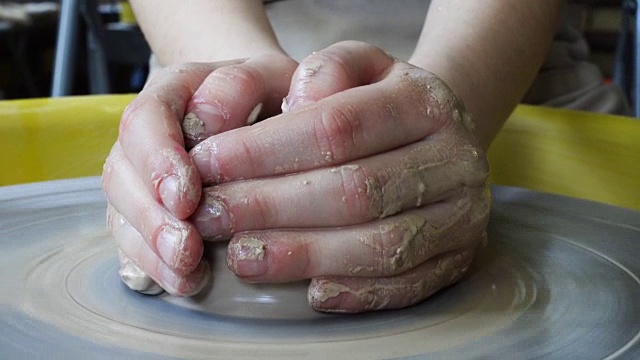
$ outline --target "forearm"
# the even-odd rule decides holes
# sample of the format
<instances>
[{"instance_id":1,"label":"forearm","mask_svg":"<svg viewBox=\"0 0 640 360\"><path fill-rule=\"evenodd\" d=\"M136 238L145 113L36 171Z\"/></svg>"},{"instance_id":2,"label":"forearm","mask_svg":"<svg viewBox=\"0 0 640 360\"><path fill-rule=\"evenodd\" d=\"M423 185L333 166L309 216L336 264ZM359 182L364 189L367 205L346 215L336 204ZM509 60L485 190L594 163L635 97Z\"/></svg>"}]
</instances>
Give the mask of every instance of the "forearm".
<instances>
[{"instance_id":1,"label":"forearm","mask_svg":"<svg viewBox=\"0 0 640 360\"><path fill-rule=\"evenodd\" d=\"M502 0L480 1L456 0L433 0L417 47L410 62L434 73L443 79L463 101L475 120L479 139L487 148L506 119L520 100L533 80L549 49L564 2L560 0L538 1L518 1Z\"/></svg>"},{"instance_id":2,"label":"forearm","mask_svg":"<svg viewBox=\"0 0 640 360\"><path fill-rule=\"evenodd\" d=\"M217 61L248 57L261 54L283 52L278 43L265 13L261 0L191 0L187 1L175 0L161 0L157 1L141 0L132 0L131 3L139 23L153 51L162 65L185 62L210 61Z\"/></svg>"}]
</instances>

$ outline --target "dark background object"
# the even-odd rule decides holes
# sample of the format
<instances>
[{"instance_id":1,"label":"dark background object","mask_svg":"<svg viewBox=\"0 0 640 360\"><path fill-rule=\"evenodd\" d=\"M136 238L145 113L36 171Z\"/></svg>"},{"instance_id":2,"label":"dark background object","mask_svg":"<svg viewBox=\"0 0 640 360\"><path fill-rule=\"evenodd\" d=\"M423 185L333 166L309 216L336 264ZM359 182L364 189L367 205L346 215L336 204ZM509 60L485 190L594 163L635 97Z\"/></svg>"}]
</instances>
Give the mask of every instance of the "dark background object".
<instances>
[{"instance_id":1,"label":"dark background object","mask_svg":"<svg viewBox=\"0 0 640 360\"><path fill-rule=\"evenodd\" d=\"M0 99L47 97L52 95L52 88L57 80L57 95L70 95L138 92L142 87L147 75L150 50L139 28L134 24L120 22L120 5L118 1L78 0L57 1L21 1L0 3L0 8L14 6L27 16L28 20L23 22L0 16ZM33 10L33 4L39 5L48 4L47 11ZM67 28L63 38L59 37L61 28ZM64 20L64 26L59 28L60 20ZM64 14L65 6L72 10ZM56 63L56 57L64 61ZM60 73L55 77L57 69Z\"/></svg>"},{"instance_id":2,"label":"dark background object","mask_svg":"<svg viewBox=\"0 0 640 360\"><path fill-rule=\"evenodd\" d=\"M19 0L12 2L19 5L42 4L53 4L55 9L47 12L29 12L29 23L22 23L0 19L0 98L18 98L89 94L138 92L141 88L148 73L149 48L139 28L134 24L120 21L121 0L81 0L33 1ZM580 11L578 28L583 31L592 51L592 61L601 68L607 81L616 81L623 89L629 98L633 100L634 64L637 39L634 28L635 10L628 10L637 4L637 0L577 0L571 2L578 5L570 11ZM0 8L11 4L3 1Z\"/></svg>"}]
</instances>

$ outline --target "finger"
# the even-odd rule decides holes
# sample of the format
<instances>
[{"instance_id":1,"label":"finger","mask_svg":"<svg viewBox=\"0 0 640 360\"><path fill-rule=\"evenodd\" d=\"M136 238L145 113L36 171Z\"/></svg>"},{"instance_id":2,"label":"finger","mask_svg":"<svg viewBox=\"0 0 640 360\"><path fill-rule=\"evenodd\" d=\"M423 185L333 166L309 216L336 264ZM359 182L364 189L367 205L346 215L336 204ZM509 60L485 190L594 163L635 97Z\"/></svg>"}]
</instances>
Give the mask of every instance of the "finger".
<instances>
[{"instance_id":1,"label":"finger","mask_svg":"<svg viewBox=\"0 0 640 360\"><path fill-rule=\"evenodd\" d=\"M289 92L283 103L283 111L294 111L314 103L326 97L344 90L378 81L386 70L393 64L394 60L391 56L384 56L372 46L365 43L353 41L346 41L331 46L319 52L315 52L304 59L297 68L292 78ZM377 55L366 61L357 61L367 57L374 51Z\"/></svg>"},{"instance_id":2,"label":"finger","mask_svg":"<svg viewBox=\"0 0 640 360\"><path fill-rule=\"evenodd\" d=\"M185 149L181 126L187 104L206 76L222 64L190 64L179 67L172 67L159 71L124 111L119 128L119 141L128 157L143 181L143 185L156 200L160 201L177 217L183 219L190 215L198 204L201 188L201 183L197 172ZM227 63L234 64L238 61Z\"/></svg>"},{"instance_id":3,"label":"finger","mask_svg":"<svg viewBox=\"0 0 640 360\"><path fill-rule=\"evenodd\" d=\"M428 137L448 124L452 127L467 116L463 108L443 82L431 74L405 63L394 62L385 78L373 84L346 90L318 101L315 105L274 117L255 125L211 137L192 149L191 154L204 182L208 184L298 172L321 167L339 164L391 150ZM367 58L350 60L367 61L389 56L374 47Z\"/></svg>"},{"instance_id":4,"label":"finger","mask_svg":"<svg viewBox=\"0 0 640 360\"><path fill-rule=\"evenodd\" d=\"M468 269L473 259L473 249L446 253L430 260L411 270L396 276L380 278L319 278L313 279L309 287L308 294L309 303L314 309L325 312L353 313L387 309L396 309L413 305L425 299L441 289L458 281Z\"/></svg>"},{"instance_id":5,"label":"finger","mask_svg":"<svg viewBox=\"0 0 640 360\"><path fill-rule=\"evenodd\" d=\"M157 295L163 292L164 290L135 264L132 260L119 249L118 250L118 257L120 264L119 274L121 279L130 289L149 295ZM120 215L112 206L108 205L106 215L107 213L107 227L113 232L116 228L124 225L125 223L124 219Z\"/></svg>"},{"instance_id":6,"label":"finger","mask_svg":"<svg viewBox=\"0 0 640 360\"><path fill-rule=\"evenodd\" d=\"M204 189L201 203L190 219L203 236L229 238L233 233L251 230L291 228L335 227L359 224L446 199L468 187L484 188L488 172L488 165L480 147L473 147L467 138L446 133L441 133L430 138L398 149L335 168L315 170L287 176L227 183Z\"/></svg>"},{"instance_id":7,"label":"finger","mask_svg":"<svg viewBox=\"0 0 640 360\"><path fill-rule=\"evenodd\" d=\"M185 274L192 272L200 261L203 251L203 245L202 240L196 229L189 223L175 218L170 213L154 200L148 192L144 191L144 184L137 174L133 166L124 154L121 147L116 142L105 164L105 174L103 178L103 186L110 204L124 217L128 220L142 237L154 253L163 260L165 264L178 273ZM142 267L143 271L148 272L148 268Z\"/></svg>"},{"instance_id":8,"label":"finger","mask_svg":"<svg viewBox=\"0 0 640 360\"><path fill-rule=\"evenodd\" d=\"M192 295L200 291L208 281L210 274L208 264L203 261L191 272L187 274L177 274L160 259L141 236L113 207L109 207L108 226L115 240L121 254L121 277L125 283L134 290L146 289L153 292L154 287L148 283L147 276L172 295L187 296ZM137 270L134 274L126 273L133 268L127 261L131 261ZM127 279L127 275L133 275ZM123 277L123 267L125 272Z\"/></svg>"},{"instance_id":9,"label":"finger","mask_svg":"<svg viewBox=\"0 0 640 360\"><path fill-rule=\"evenodd\" d=\"M476 194L431 205L427 207L402 213L393 217L368 223L363 225L337 229L264 231L240 233L230 241L227 258L228 266L235 274L252 282L286 282L325 276L384 277L399 274L415 267L432 257L448 251L474 247L481 237L488 222L489 202L487 194Z\"/></svg>"},{"instance_id":10,"label":"finger","mask_svg":"<svg viewBox=\"0 0 640 360\"><path fill-rule=\"evenodd\" d=\"M253 124L259 117L274 115L280 112L280 105L287 92L291 76L297 64L293 59L283 55L266 55L250 59L243 63L218 68L209 75L195 92L188 105L182 127L187 147L191 148L203 140L213 135L229 130Z\"/></svg>"}]
</instances>

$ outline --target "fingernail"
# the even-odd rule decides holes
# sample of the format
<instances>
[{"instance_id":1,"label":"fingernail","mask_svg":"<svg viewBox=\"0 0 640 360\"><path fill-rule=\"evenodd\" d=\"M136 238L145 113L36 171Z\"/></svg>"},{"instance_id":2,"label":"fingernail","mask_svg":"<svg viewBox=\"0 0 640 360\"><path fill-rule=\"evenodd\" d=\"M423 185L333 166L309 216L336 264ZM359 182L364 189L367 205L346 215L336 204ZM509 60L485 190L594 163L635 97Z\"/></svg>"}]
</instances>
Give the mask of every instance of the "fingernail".
<instances>
[{"instance_id":1,"label":"fingernail","mask_svg":"<svg viewBox=\"0 0 640 360\"><path fill-rule=\"evenodd\" d=\"M202 124L202 130L199 136L205 136L207 137L219 133L228 117L228 115L220 111L218 107L206 102L196 102L189 112L194 117L198 119Z\"/></svg>"},{"instance_id":2,"label":"fingernail","mask_svg":"<svg viewBox=\"0 0 640 360\"><path fill-rule=\"evenodd\" d=\"M200 118L194 113L191 112L186 115L182 121L182 132L184 136L193 140L200 140L204 134L204 121L200 120Z\"/></svg>"},{"instance_id":3,"label":"fingernail","mask_svg":"<svg viewBox=\"0 0 640 360\"><path fill-rule=\"evenodd\" d=\"M216 184L222 181L220 174L219 169L215 160L215 156L217 152L217 148L214 143L205 144L196 145L190 152L193 161L200 175L203 182L207 184Z\"/></svg>"},{"instance_id":4,"label":"fingernail","mask_svg":"<svg viewBox=\"0 0 640 360\"><path fill-rule=\"evenodd\" d=\"M159 195L164 205L167 209L171 210L175 209L179 201L178 190L178 186L179 180L178 176L174 175L169 175L161 180L160 184L158 189Z\"/></svg>"},{"instance_id":5,"label":"fingernail","mask_svg":"<svg viewBox=\"0 0 640 360\"><path fill-rule=\"evenodd\" d=\"M226 206L222 199L210 191L205 190L204 198L199 207L194 213L193 222L194 225L200 234L204 237L222 238L231 236L232 232L232 227L230 221L230 217L227 211Z\"/></svg>"},{"instance_id":6,"label":"fingernail","mask_svg":"<svg viewBox=\"0 0 640 360\"><path fill-rule=\"evenodd\" d=\"M263 105L263 103L260 103L256 105L249 115L247 119L247 125L251 125L255 123L262 109Z\"/></svg>"},{"instance_id":7,"label":"fingernail","mask_svg":"<svg viewBox=\"0 0 640 360\"><path fill-rule=\"evenodd\" d=\"M229 268L237 275L243 277L253 277L265 274L268 270L268 263L264 257L266 248L265 243L261 240L251 237L245 237L232 241L229 247L228 257L227 259Z\"/></svg>"},{"instance_id":8,"label":"fingernail","mask_svg":"<svg viewBox=\"0 0 640 360\"><path fill-rule=\"evenodd\" d=\"M156 242L156 247L161 258L167 265L173 269L179 268L182 265L176 263L181 257L179 256L185 241L187 234L187 229L183 228L180 229L169 225L163 227L158 235Z\"/></svg>"}]
</instances>

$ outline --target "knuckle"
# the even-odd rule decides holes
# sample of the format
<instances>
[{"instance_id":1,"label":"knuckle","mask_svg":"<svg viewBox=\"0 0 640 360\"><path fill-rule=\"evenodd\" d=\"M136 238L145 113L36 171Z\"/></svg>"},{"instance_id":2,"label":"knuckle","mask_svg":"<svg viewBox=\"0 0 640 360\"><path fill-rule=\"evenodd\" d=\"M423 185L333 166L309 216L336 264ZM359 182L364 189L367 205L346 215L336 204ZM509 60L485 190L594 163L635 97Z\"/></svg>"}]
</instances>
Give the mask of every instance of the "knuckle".
<instances>
[{"instance_id":1,"label":"knuckle","mask_svg":"<svg viewBox=\"0 0 640 360\"><path fill-rule=\"evenodd\" d=\"M268 149L262 149L261 143L257 139L252 136L243 136L240 140L241 158L244 165L249 169L260 169L265 165L263 161L260 161L260 157L259 154L265 154L269 153ZM225 176L225 174L231 173L235 165L232 159L226 159L219 155L215 160L218 162L220 177L224 180L229 180L230 176Z\"/></svg>"},{"instance_id":2,"label":"knuckle","mask_svg":"<svg viewBox=\"0 0 640 360\"><path fill-rule=\"evenodd\" d=\"M407 64L398 68L400 76L396 77L397 86L405 96L407 101L412 103L417 112L422 114L421 118L436 122L441 125L453 118L453 110L462 106L459 101L445 82L435 75L419 68Z\"/></svg>"},{"instance_id":3,"label":"knuckle","mask_svg":"<svg viewBox=\"0 0 640 360\"><path fill-rule=\"evenodd\" d=\"M320 71L333 76L337 79L344 77L349 77L352 72L353 72L344 60L344 54L338 49L329 49L322 51L313 53L305 58L300 65L301 72L299 75L300 81L304 82ZM330 70L327 73L326 70Z\"/></svg>"},{"instance_id":4,"label":"knuckle","mask_svg":"<svg viewBox=\"0 0 640 360\"><path fill-rule=\"evenodd\" d=\"M314 276L319 268L320 267L317 261L313 261L317 259L312 244L308 243L304 243L300 245L298 265L300 269L300 274L305 278L310 278Z\"/></svg>"},{"instance_id":5,"label":"knuckle","mask_svg":"<svg viewBox=\"0 0 640 360\"><path fill-rule=\"evenodd\" d=\"M157 93L153 95L154 100L160 103L164 115L176 119L178 124L180 123L185 115L185 109L187 104L192 97L196 90L187 82L178 80L173 85L177 89L163 94Z\"/></svg>"},{"instance_id":6,"label":"knuckle","mask_svg":"<svg viewBox=\"0 0 640 360\"><path fill-rule=\"evenodd\" d=\"M177 142L182 142L183 133L181 128L182 118L184 115L184 101L179 99L167 100L165 101L153 95L141 93L125 110L122 115L119 125L119 139L125 143L131 143L134 141L139 141L138 135L146 131L140 127L146 122L158 120L153 118L153 114L160 117L165 124L166 136Z\"/></svg>"},{"instance_id":7,"label":"knuckle","mask_svg":"<svg viewBox=\"0 0 640 360\"><path fill-rule=\"evenodd\" d=\"M156 210L155 204L150 203L148 204L141 204L137 212L135 213L134 218L130 218L129 221L136 229L145 240L149 244L156 244L156 238L160 230L160 225L155 226L153 219L154 219L153 215Z\"/></svg>"},{"instance_id":8,"label":"knuckle","mask_svg":"<svg viewBox=\"0 0 640 360\"><path fill-rule=\"evenodd\" d=\"M250 202L253 213L251 214L254 228L257 229L263 229L271 224L279 223L278 219L279 219L277 208L269 195L262 192L256 192ZM232 214L229 218L233 218Z\"/></svg>"},{"instance_id":9,"label":"knuckle","mask_svg":"<svg viewBox=\"0 0 640 360\"><path fill-rule=\"evenodd\" d=\"M461 186L481 186L488 181L489 171L489 164L484 151L475 145L469 144L465 144L455 148L455 151L452 157L455 167L461 172L460 176Z\"/></svg>"},{"instance_id":10,"label":"knuckle","mask_svg":"<svg viewBox=\"0 0 640 360\"><path fill-rule=\"evenodd\" d=\"M119 125L119 134L123 135L124 134L128 134L130 130L133 126L137 119L137 115L139 111L139 101L134 100L131 104L127 106L121 117Z\"/></svg>"},{"instance_id":11,"label":"knuckle","mask_svg":"<svg viewBox=\"0 0 640 360\"><path fill-rule=\"evenodd\" d=\"M345 165L329 170L339 174L339 195L343 204L347 210L347 216L351 219L362 221L366 221L374 219L380 216L382 194L381 189L376 178L368 175L365 169L357 165Z\"/></svg>"},{"instance_id":12,"label":"knuckle","mask_svg":"<svg viewBox=\"0 0 640 360\"><path fill-rule=\"evenodd\" d=\"M413 102L417 105L417 109L422 112L422 114L429 118L441 118L445 111L443 104L443 98L446 97L446 93L441 92L442 88L439 86L440 82L434 78L422 76L417 76L419 77L411 78L408 82L408 90L414 97Z\"/></svg>"},{"instance_id":13,"label":"knuckle","mask_svg":"<svg viewBox=\"0 0 640 360\"><path fill-rule=\"evenodd\" d=\"M106 215L106 219L107 227L110 232L113 236L120 234L122 229L129 230L125 228L131 227L126 218L115 208L112 205L108 204Z\"/></svg>"},{"instance_id":14,"label":"knuckle","mask_svg":"<svg viewBox=\"0 0 640 360\"><path fill-rule=\"evenodd\" d=\"M194 179L197 174L194 173L189 163L188 153L181 148L171 148L167 147L158 151L149 152L139 155L143 171L145 171L145 176L148 181L147 185L154 189L156 199L159 199L159 187L162 181L167 177L171 175L176 175L180 181L176 185L176 191L181 192L186 191L187 184Z\"/></svg>"},{"instance_id":15,"label":"knuckle","mask_svg":"<svg viewBox=\"0 0 640 360\"><path fill-rule=\"evenodd\" d=\"M326 162L330 163L343 161L349 158L356 145L356 136L361 126L360 119L356 109L352 107L344 107L331 106L322 108L321 117L315 124L314 133L317 147Z\"/></svg>"},{"instance_id":16,"label":"knuckle","mask_svg":"<svg viewBox=\"0 0 640 360\"><path fill-rule=\"evenodd\" d=\"M393 275L401 273L416 266L425 256L426 250L424 246L425 242L425 236L423 230L425 223L425 219L417 216L411 216L404 219L400 222L381 226L379 234L379 257L380 269L384 274Z\"/></svg>"},{"instance_id":17,"label":"knuckle","mask_svg":"<svg viewBox=\"0 0 640 360\"><path fill-rule=\"evenodd\" d=\"M122 135L127 135L131 132L135 130L135 127L142 118L144 118L145 110L147 106L152 100L148 94L148 90L143 90L125 109L122 114L119 126L119 133L122 138Z\"/></svg>"},{"instance_id":18,"label":"knuckle","mask_svg":"<svg viewBox=\"0 0 640 360\"><path fill-rule=\"evenodd\" d=\"M211 82L208 86L218 88L219 84L222 84L221 90L226 91L233 91L234 95L253 96L257 93L260 93L264 85L263 78L257 69L247 64L239 64L222 67L213 72L210 78Z\"/></svg>"}]
</instances>

